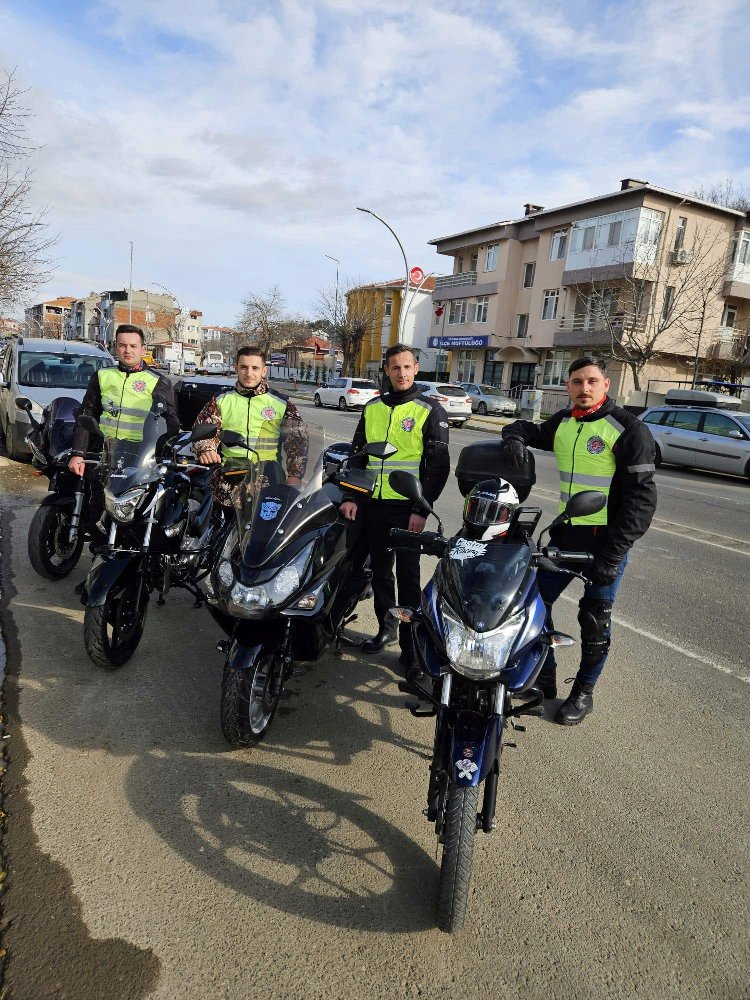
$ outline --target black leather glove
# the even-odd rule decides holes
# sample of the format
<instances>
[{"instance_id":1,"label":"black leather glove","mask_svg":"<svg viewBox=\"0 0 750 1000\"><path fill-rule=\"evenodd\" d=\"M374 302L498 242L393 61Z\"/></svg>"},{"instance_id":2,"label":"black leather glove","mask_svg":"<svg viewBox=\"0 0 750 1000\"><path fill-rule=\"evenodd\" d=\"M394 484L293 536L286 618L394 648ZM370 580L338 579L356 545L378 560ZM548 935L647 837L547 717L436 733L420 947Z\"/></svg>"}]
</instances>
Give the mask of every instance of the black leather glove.
<instances>
[{"instance_id":1,"label":"black leather glove","mask_svg":"<svg viewBox=\"0 0 750 1000\"><path fill-rule=\"evenodd\" d=\"M526 447L521 439L517 437L509 437L503 439L504 449L508 464L512 469L521 469L528 460L528 455Z\"/></svg>"},{"instance_id":2,"label":"black leather glove","mask_svg":"<svg viewBox=\"0 0 750 1000\"><path fill-rule=\"evenodd\" d=\"M619 569L621 560L610 557L602 556L597 556L590 568L588 576L594 584L598 586L607 586L613 583Z\"/></svg>"}]
</instances>

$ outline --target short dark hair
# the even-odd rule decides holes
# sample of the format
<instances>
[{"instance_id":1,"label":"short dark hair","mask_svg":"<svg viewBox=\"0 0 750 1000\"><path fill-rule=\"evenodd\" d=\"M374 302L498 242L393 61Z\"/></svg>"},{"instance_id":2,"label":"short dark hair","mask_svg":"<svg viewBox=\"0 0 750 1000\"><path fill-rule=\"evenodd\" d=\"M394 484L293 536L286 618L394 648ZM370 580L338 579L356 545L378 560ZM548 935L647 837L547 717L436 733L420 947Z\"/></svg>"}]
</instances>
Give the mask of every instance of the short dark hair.
<instances>
[{"instance_id":1,"label":"short dark hair","mask_svg":"<svg viewBox=\"0 0 750 1000\"><path fill-rule=\"evenodd\" d=\"M119 324L115 333L115 342L119 333L134 333L139 335L142 344L145 344L145 337L142 328L132 324L127 323L123 324Z\"/></svg>"},{"instance_id":2,"label":"short dark hair","mask_svg":"<svg viewBox=\"0 0 750 1000\"><path fill-rule=\"evenodd\" d=\"M568 368L569 377L574 372L584 367L594 366L599 368L603 375L607 375L607 364L605 360L599 357L583 356L573 361Z\"/></svg>"},{"instance_id":3,"label":"short dark hair","mask_svg":"<svg viewBox=\"0 0 750 1000\"><path fill-rule=\"evenodd\" d=\"M387 363L392 356L405 352L411 354L416 362L418 359L414 349L410 346L402 343L396 343L388 348L384 357L384 363Z\"/></svg>"},{"instance_id":4,"label":"short dark hair","mask_svg":"<svg viewBox=\"0 0 750 1000\"><path fill-rule=\"evenodd\" d=\"M259 347L248 345L239 348L236 354L235 363L236 365L238 363L241 356L257 356L261 358L265 366L266 362L266 353Z\"/></svg>"}]
</instances>

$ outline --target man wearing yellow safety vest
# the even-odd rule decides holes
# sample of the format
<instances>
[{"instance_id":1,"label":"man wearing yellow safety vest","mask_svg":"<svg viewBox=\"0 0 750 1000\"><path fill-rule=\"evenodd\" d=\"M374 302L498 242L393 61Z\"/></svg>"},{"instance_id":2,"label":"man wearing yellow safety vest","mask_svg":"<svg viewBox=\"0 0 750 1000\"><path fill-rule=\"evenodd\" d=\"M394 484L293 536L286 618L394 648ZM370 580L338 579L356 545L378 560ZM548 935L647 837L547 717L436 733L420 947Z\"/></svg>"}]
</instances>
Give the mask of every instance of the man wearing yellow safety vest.
<instances>
[{"instance_id":1,"label":"man wearing yellow safety vest","mask_svg":"<svg viewBox=\"0 0 750 1000\"><path fill-rule=\"evenodd\" d=\"M239 349L236 356L237 381L234 388L211 399L197 416L195 423L214 423L217 428L217 437L195 443L194 447L200 463L207 465L221 463L223 457L247 459L248 448L222 446L222 455L218 454L221 430L231 430L241 435L248 446L257 452L261 461L269 463L280 462L282 449L286 456L286 484L299 486L305 473L308 451L308 435L301 416L296 408L285 395L269 387L265 354L259 347L247 346ZM220 469L213 483L214 498L221 504L228 507L231 503L231 485L221 474Z\"/></svg>"},{"instance_id":2,"label":"man wearing yellow safety vest","mask_svg":"<svg viewBox=\"0 0 750 1000\"><path fill-rule=\"evenodd\" d=\"M115 349L118 360L117 367L102 368L91 377L78 414L89 415L98 421L101 432L105 437L136 441L141 440L144 419L155 403L162 403L168 433L171 437L179 432L179 421L177 415L173 387L169 381L146 367L143 362L144 348L144 336L141 327L129 324L119 324L115 337ZM77 424L74 433L72 455L68 467L75 475L83 475L85 469L84 456L88 446L89 433Z\"/></svg>"},{"instance_id":3,"label":"man wearing yellow safety vest","mask_svg":"<svg viewBox=\"0 0 750 1000\"><path fill-rule=\"evenodd\" d=\"M633 414L619 407L607 395L610 385L604 361L583 356L569 365L566 387L573 406L557 412L540 425L527 421L517 421L503 428L502 435L510 467L521 468L527 459L526 446L555 452L560 478L560 511L571 495L584 490L596 489L608 497L604 510L553 529L551 543L565 550L591 552L595 561L582 571L590 580L580 601L578 619L581 631L581 662L571 691L556 713L555 721L563 725L578 725L593 708L593 689L605 665L610 645L612 607L625 569L630 548L649 528L656 506L656 488L653 480L655 449L649 429ZM573 577L541 570L538 576L540 592L547 607L549 624L553 604ZM539 679L545 698L557 697L554 654L551 649Z\"/></svg>"},{"instance_id":4,"label":"man wearing yellow safety vest","mask_svg":"<svg viewBox=\"0 0 750 1000\"><path fill-rule=\"evenodd\" d=\"M343 503L340 509L345 518L364 522L373 574L372 582L375 610L379 627L376 636L364 642L361 648L366 653L378 652L396 639L396 624L389 612L396 602L393 568L394 555L390 548L390 529L394 527L422 532L426 518L413 509L412 502L391 488L387 477L392 470L406 470L420 479L425 497L433 506L445 486L449 474L448 421L446 413L437 401L421 395L421 390L414 384L419 365L410 346L395 343L385 354L384 371L391 381L392 389L366 404L353 438L352 451L361 450L366 443L387 441L396 446L397 452L385 460L370 459L354 460L353 464L366 465L379 476L372 498L359 505L351 500ZM418 608L421 599L419 553L400 548L395 556L399 603ZM401 664L409 667L413 661L410 631L402 627L400 631Z\"/></svg>"}]
</instances>

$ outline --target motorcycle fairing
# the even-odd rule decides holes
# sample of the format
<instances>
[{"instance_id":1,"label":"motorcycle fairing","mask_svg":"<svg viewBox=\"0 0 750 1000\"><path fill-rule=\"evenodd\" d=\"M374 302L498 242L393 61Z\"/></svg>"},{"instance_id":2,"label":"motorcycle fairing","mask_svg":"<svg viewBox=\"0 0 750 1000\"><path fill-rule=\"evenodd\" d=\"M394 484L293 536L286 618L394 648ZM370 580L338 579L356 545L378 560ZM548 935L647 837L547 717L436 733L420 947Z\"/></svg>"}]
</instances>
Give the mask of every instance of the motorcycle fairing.
<instances>
[{"instance_id":1,"label":"motorcycle fairing","mask_svg":"<svg viewBox=\"0 0 750 1000\"><path fill-rule=\"evenodd\" d=\"M96 557L87 577L85 588L81 597L81 603L88 607L101 606L105 604L108 595L116 583L122 579L134 576L141 572L142 558L133 556L129 554L118 554L104 553Z\"/></svg>"},{"instance_id":2,"label":"motorcycle fairing","mask_svg":"<svg viewBox=\"0 0 750 1000\"><path fill-rule=\"evenodd\" d=\"M448 760L451 776L456 785L460 787L475 787L485 780L493 766L497 756L498 742L502 734L503 721L499 715L493 714L488 716L469 710L461 710L455 713L448 709L445 721L450 734L447 748Z\"/></svg>"},{"instance_id":3,"label":"motorcycle fairing","mask_svg":"<svg viewBox=\"0 0 750 1000\"><path fill-rule=\"evenodd\" d=\"M535 578L531 578L518 605L528 607L526 622L514 645L513 649L501 676L501 680L512 692L520 692L531 683L541 668L548 649L539 639L544 630L546 617L546 608L538 590ZM533 588L533 596L528 591Z\"/></svg>"},{"instance_id":4,"label":"motorcycle fairing","mask_svg":"<svg viewBox=\"0 0 750 1000\"><path fill-rule=\"evenodd\" d=\"M478 632L487 632L499 627L518 605L518 595L531 573L531 548L524 544L489 542L470 549L462 549L454 544L448 554L440 560L436 569L435 579L442 596L468 626Z\"/></svg>"}]
</instances>

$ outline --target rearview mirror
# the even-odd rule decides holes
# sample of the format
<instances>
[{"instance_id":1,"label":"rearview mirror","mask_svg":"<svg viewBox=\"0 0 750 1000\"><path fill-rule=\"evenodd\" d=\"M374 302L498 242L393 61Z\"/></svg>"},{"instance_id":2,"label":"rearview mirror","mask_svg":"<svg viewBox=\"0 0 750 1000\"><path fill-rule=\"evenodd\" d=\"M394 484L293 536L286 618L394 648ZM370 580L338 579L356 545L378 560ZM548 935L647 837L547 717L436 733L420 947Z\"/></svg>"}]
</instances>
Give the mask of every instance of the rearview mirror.
<instances>
[{"instance_id":1,"label":"rearview mirror","mask_svg":"<svg viewBox=\"0 0 750 1000\"><path fill-rule=\"evenodd\" d=\"M16 398L15 404L18 409L30 412L32 408L32 402L26 397L21 396Z\"/></svg>"},{"instance_id":2,"label":"rearview mirror","mask_svg":"<svg viewBox=\"0 0 750 1000\"><path fill-rule=\"evenodd\" d=\"M221 432L220 439L222 444L228 447L245 447L245 441L240 433L228 430L224 430ZM213 430L215 435L216 428L214 426Z\"/></svg>"},{"instance_id":3,"label":"rearview mirror","mask_svg":"<svg viewBox=\"0 0 750 1000\"><path fill-rule=\"evenodd\" d=\"M374 442L366 444L361 453L379 459L385 459L390 457L395 454L398 450L394 445L386 441L382 442Z\"/></svg>"},{"instance_id":4,"label":"rearview mirror","mask_svg":"<svg viewBox=\"0 0 750 1000\"><path fill-rule=\"evenodd\" d=\"M421 482L412 474L402 470L395 470L389 474L388 479L390 486L396 491L416 503L424 500Z\"/></svg>"},{"instance_id":5,"label":"rearview mirror","mask_svg":"<svg viewBox=\"0 0 750 1000\"><path fill-rule=\"evenodd\" d=\"M216 436L217 430L216 425L208 423L198 424L190 431L189 441L193 442L207 440Z\"/></svg>"},{"instance_id":6,"label":"rearview mirror","mask_svg":"<svg viewBox=\"0 0 750 1000\"><path fill-rule=\"evenodd\" d=\"M571 518L588 516L598 512L606 505L607 501L606 495L598 491L592 490L588 490L574 494L568 501L565 508L564 515L566 520Z\"/></svg>"}]
</instances>

